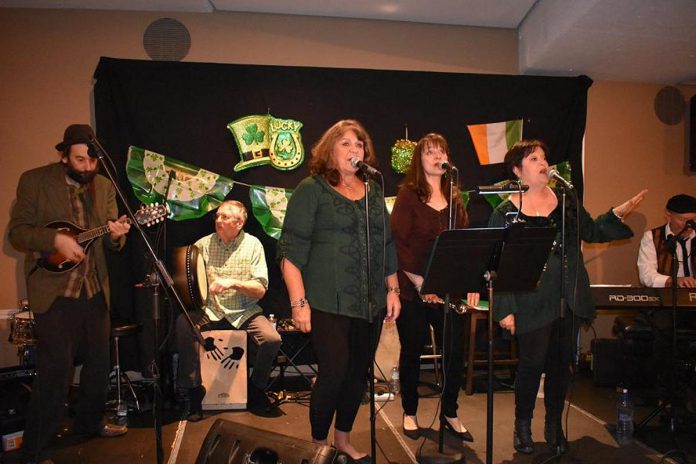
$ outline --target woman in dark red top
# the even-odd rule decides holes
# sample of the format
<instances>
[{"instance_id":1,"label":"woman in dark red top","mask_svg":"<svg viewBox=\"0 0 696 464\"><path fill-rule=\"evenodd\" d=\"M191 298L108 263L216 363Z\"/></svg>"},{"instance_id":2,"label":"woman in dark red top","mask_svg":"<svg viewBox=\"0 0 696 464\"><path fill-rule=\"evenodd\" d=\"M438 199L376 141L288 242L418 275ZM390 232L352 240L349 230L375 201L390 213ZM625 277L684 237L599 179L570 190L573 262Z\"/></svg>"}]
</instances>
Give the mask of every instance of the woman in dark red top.
<instances>
[{"instance_id":1,"label":"woman in dark red top","mask_svg":"<svg viewBox=\"0 0 696 464\"><path fill-rule=\"evenodd\" d=\"M392 232L396 245L399 267L398 275L401 292L402 312L397 324L401 346L400 361L400 371L404 435L414 439L419 436L417 418L418 394L417 389L420 367L420 357L430 325L434 327L438 340L442 340L443 326L446 327L444 344L445 374L442 408L446 429L463 440L473 441L473 437L460 421L457 415L457 399L460 388L463 363L464 316L448 311L444 324L441 298L432 294L424 295L420 293L428 258L435 238L448 227L449 214L450 182L442 163L450 161L447 141L441 135L432 133L422 138L415 148L409 170L399 190L391 217ZM468 221L459 189L455 184L453 195L455 220L453 221L455 228L465 228ZM478 294L469 294L467 300L470 305L478 304Z\"/></svg>"}]
</instances>

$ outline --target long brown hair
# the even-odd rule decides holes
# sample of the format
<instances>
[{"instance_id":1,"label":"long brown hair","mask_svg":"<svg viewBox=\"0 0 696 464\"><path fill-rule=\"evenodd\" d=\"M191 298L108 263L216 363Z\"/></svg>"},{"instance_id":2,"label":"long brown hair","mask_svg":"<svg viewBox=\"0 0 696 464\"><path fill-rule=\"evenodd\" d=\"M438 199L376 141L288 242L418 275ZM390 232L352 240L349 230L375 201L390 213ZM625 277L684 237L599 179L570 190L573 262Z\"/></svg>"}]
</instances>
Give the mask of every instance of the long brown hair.
<instances>
[{"instance_id":1,"label":"long brown hair","mask_svg":"<svg viewBox=\"0 0 696 464\"><path fill-rule=\"evenodd\" d=\"M313 146L311 150L312 157L309 163L309 171L311 175L321 175L333 186L337 185L341 179L340 174L333 164L332 153L336 142L340 138L349 130L354 131L357 137L364 145L364 162L372 166L376 166L376 158L373 144L371 138L361 123L356 120L346 119L337 122L327 130L317 142ZM361 171L356 174L361 180L365 180L364 174Z\"/></svg>"},{"instance_id":2,"label":"long brown hair","mask_svg":"<svg viewBox=\"0 0 696 464\"><path fill-rule=\"evenodd\" d=\"M411 190L415 192L421 202L426 203L430 200L432 193L431 187L428 183L423 168L422 157L429 147L438 147L447 155L447 161L451 163L451 158L449 146L446 140L442 135L435 133L429 133L419 140L414 150L410 166L403 181L400 186ZM452 195L455 207L460 208L463 212L463 217L464 223L468 223L467 213L462 201L461 192L458 185L454 184ZM445 197L449 202L450 190L450 182L446 175L442 175L440 181L441 189Z\"/></svg>"}]
</instances>

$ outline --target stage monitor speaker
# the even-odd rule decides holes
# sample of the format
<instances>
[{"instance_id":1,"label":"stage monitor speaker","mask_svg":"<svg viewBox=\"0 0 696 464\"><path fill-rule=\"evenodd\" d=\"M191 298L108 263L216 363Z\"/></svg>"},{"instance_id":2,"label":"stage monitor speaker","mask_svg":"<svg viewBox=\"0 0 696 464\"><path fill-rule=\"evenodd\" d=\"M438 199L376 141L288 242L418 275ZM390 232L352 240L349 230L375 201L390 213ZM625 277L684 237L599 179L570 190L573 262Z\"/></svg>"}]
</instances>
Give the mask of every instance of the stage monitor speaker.
<instances>
[{"instance_id":1,"label":"stage monitor speaker","mask_svg":"<svg viewBox=\"0 0 696 464\"><path fill-rule=\"evenodd\" d=\"M696 171L696 94L690 98L690 121L689 142L690 164L690 171Z\"/></svg>"},{"instance_id":2,"label":"stage monitor speaker","mask_svg":"<svg viewBox=\"0 0 696 464\"><path fill-rule=\"evenodd\" d=\"M224 420L218 419L213 423L206 437L196 460L196 464L327 464L343 462L347 462L346 455L338 454L334 448L287 436Z\"/></svg>"}]
</instances>

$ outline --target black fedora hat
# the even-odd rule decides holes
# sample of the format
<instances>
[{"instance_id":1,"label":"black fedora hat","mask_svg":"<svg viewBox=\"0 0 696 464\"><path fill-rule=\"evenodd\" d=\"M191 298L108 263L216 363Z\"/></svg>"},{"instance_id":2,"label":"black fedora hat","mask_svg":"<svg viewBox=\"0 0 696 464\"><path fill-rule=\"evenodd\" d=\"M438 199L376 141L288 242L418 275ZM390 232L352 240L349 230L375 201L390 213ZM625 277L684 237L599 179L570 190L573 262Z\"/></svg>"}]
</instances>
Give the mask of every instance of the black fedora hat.
<instances>
[{"instance_id":1,"label":"black fedora hat","mask_svg":"<svg viewBox=\"0 0 696 464\"><path fill-rule=\"evenodd\" d=\"M55 145L56 150L62 151L73 145L82 143L87 144L91 143L96 138L93 130L90 125L84 124L72 124L65 129L63 141Z\"/></svg>"}]
</instances>

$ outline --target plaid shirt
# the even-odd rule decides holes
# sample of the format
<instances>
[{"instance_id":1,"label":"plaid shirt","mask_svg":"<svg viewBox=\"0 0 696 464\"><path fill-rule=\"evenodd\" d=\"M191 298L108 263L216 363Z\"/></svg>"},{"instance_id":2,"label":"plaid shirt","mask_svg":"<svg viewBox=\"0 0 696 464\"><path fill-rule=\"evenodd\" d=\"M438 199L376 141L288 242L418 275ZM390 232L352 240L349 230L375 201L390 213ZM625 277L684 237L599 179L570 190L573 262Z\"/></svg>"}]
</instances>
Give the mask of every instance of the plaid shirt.
<instances>
[{"instance_id":1,"label":"plaid shirt","mask_svg":"<svg viewBox=\"0 0 696 464\"><path fill-rule=\"evenodd\" d=\"M97 276L95 262L93 256L92 247L90 247L83 261L69 272L69 279L65 290L63 296L70 298L79 298L83 288L86 293L87 298L91 298L101 290ZM90 210L87 198L90 194L88 188L80 186L79 184L66 176L67 188L73 214L73 222L80 227L84 229L90 229Z\"/></svg>"},{"instance_id":2,"label":"plaid shirt","mask_svg":"<svg viewBox=\"0 0 696 464\"><path fill-rule=\"evenodd\" d=\"M195 244L204 259L209 282L216 278L232 278L244 281L255 280L268 289L268 272L263 247L259 239L243 231L229 244L225 244L216 233L211 234L200 239ZM205 311L208 317L212 320L227 319L233 327L238 328L248 319L252 316L262 312L262 308L257 304L258 300L247 296L236 290L230 289L220 294L216 297L218 305L209 293Z\"/></svg>"}]
</instances>

